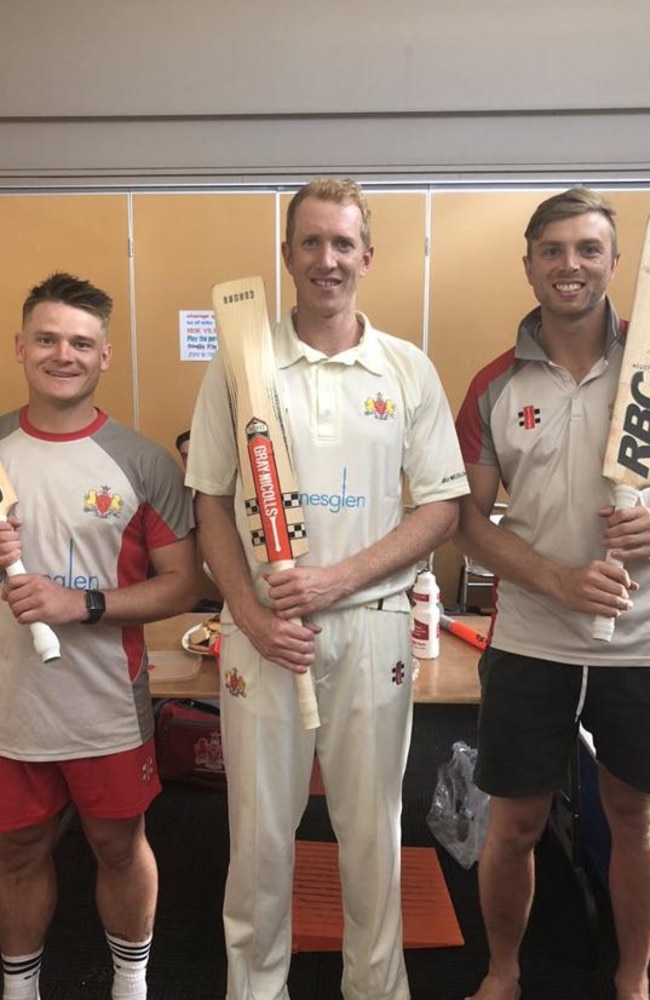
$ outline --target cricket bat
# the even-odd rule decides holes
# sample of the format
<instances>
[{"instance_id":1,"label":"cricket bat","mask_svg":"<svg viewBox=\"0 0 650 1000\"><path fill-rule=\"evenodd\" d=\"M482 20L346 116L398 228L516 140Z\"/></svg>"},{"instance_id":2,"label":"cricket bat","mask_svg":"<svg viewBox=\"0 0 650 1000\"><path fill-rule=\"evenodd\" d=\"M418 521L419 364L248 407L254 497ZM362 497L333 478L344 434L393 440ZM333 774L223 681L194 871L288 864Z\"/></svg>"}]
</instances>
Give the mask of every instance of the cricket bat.
<instances>
[{"instance_id":1,"label":"cricket bat","mask_svg":"<svg viewBox=\"0 0 650 1000\"><path fill-rule=\"evenodd\" d=\"M646 227L633 304L619 380L611 421L602 474L614 485L614 506L619 509L636 506L640 490L650 485L650 218ZM592 633L594 639L610 641L614 633L615 618L595 616ZM607 554L607 560L622 565Z\"/></svg>"},{"instance_id":2,"label":"cricket bat","mask_svg":"<svg viewBox=\"0 0 650 1000\"><path fill-rule=\"evenodd\" d=\"M487 645L487 640L485 635L476 631L465 623L447 615L441 611L440 614L440 626L445 630L482 651L486 649Z\"/></svg>"},{"instance_id":3,"label":"cricket bat","mask_svg":"<svg viewBox=\"0 0 650 1000\"><path fill-rule=\"evenodd\" d=\"M41 622L37 622L30 625L34 647L44 663L60 659L60 646L56 634L49 626ZM0 520L7 521L12 508L17 502L17 497L5 468L0 463ZM5 568L6 575L11 576L27 573L21 559Z\"/></svg>"},{"instance_id":4,"label":"cricket bat","mask_svg":"<svg viewBox=\"0 0 650 1000\"><path fill-rule=\"evenodd\" d=\"M258 276L215 285L212 294L220 349L223 353L236 438L243 493L254 554L258 562L272 565L274 570L292 569L297 558L308 551L304 520L285 424L263 280ZM320 724L312 673L295 674L300 715L305 729L316 729Z\"/></svg>"}]
</instances>

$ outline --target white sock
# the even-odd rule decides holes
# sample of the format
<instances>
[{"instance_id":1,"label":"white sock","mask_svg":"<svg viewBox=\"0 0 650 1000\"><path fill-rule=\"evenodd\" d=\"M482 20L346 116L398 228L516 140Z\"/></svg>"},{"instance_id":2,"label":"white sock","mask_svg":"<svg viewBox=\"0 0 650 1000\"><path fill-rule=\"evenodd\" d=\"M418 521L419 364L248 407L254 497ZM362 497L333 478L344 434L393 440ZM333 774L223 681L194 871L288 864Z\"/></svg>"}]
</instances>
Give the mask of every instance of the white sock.
<instances>
[{"instance_id":1,"label":"white sock","mask_svg":"<svg viewBox=\"0 0 650 1000\"><path fill-rule=\"evenodd\" d=\"M112 1000L147 1000L146 972L152 940L152 934L144 942L129 942L114 936L106 932L106 936L112 956L114 968L114 977L111 995Z\"/></svg>"},{"instance_id":2,"label":"white sock","mask_svg":"<svg viewBox=\"0 0 650 1000\"><path fill-rule=\"evenodd\" d=\"M40 1000L39 983L39 978L43 948L36 952L23 956L8 956L2 953L2 963L4 978L4 1000Z\"/></svg>"}]
</instances>

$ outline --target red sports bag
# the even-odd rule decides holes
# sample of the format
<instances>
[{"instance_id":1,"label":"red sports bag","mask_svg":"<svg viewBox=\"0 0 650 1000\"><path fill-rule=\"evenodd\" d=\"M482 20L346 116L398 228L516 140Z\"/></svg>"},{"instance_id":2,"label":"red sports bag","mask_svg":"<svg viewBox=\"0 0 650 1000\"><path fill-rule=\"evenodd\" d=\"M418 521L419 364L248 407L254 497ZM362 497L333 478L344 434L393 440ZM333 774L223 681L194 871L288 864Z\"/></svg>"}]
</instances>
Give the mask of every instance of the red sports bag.
<instances>
[{"instance_id":1,"label":"red sports bag","mask_svg":"<svg viewBox=\"0 0 650 1000\"><path fill-rule=\"evenodd\" d=\"M155 708L156 720L155 742L159 774L162 780L180 781L218 790L226 789L226 777L222 751L219 709L217 705L207 702L171 699L160 701Z\"/></svg>"}]
</instances>

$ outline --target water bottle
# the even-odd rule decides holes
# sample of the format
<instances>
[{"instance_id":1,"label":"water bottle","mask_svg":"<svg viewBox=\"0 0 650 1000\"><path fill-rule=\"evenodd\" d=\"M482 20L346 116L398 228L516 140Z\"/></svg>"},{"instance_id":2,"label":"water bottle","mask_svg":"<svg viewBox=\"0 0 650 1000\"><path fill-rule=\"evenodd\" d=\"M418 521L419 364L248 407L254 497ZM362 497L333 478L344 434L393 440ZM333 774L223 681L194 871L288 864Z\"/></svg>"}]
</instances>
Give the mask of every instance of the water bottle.
<instances>
[{"instance_id":1,"label":"water bottle","mask_svg":"<svg viewBox=\"0 0 650 1000\"><path fill-rule=\"evenodd\" d=\"M438 658L440 649L440 613L439 606L440 594L435 575L428 568L417 575L412 592L414 603L411 613L411 637L413 654L424 659Z\"/></svg>"}]
</instances>

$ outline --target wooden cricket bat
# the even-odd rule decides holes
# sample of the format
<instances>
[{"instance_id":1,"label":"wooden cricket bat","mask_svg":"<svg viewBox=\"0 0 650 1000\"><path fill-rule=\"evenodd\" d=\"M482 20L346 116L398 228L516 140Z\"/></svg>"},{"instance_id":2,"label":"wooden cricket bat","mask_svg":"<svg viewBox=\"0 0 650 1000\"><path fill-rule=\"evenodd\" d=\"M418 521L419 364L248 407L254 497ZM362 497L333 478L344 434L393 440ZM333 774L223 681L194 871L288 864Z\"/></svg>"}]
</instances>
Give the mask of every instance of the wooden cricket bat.
<instances>
[{"instance_id":1,"label":"wooden cricket bat","mask_svg":"<svg viewBox=\"0 0 650 1000\"><path fill-rule=\"evenodd\" d=\"M60 659L60 646L56 634L46 623L37 622L30 625L34 647L44 663ZM0 520L6 521L13 507L17 502L17 497L5 468L0 463ZM27 573L21 559L5 568L6 575L11 576Z\"/></svg>"},{"instance_id":2,"label":"wooden cricket bat","mask_svg":"<svg viewBox=\"0 0 650 1000\"><path fill-rule=\"evenodd\" d=\"M487 645L487 640L485 635L476 631L465 623L447 615L441 611L440 614L440 626L445 630L482 651L486 649Z\"/></svg>"},{"instance_id":3,"label":"wooden cricket bat","mask_svg":"<svg viewBox=\"0 0 650 1000\"><path fill-rule=\"evenodd\" d=\"M617 509L636 506L640 490L650 485L650 218L646 227L631 316L626 338L624 353L617 392L612 415L602 475L614 485L614 504ZM615 619L596 615L592 632L593 639L610 641L614 633ZM607 554L607 561L617 562Z\"/></svg>"},{"instance_id":4,"label":"wooden cricket bat","mask_svg":"<svg viewBox=\"0 0 650 1000\"><path fill-rule=\"evenodd\" d=\"M251 277L216 285L212 293L219 343L219 350L223 352L236 437L242 485L254 554L259 562L273 565L274 570L293 568L297 557L308 551L303 514L285 426L263 281L260 277ZM320 724L312 673L295 674L300 715L305 729L317 728Z\"/></svg>"}]
</instances>

